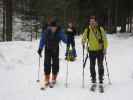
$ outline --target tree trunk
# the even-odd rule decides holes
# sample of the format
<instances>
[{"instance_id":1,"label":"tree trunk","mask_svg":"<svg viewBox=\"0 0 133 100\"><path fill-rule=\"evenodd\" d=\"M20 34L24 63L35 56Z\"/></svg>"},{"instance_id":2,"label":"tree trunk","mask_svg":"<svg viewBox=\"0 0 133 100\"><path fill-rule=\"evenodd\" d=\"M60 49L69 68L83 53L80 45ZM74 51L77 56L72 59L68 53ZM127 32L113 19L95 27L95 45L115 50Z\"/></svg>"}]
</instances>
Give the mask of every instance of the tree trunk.
<instances>
[{"instance_id":1,"label":"tree trunk","mask_svg":"<svg viewBox=\"0 0 133 100\"><path fill-rule=\"evenodd\" d=\"M6 30L5 28L6 40L8 41L12 41L12 0L4 0L5 10L5 22Z\"/></svg>"},{"instance_id":2,"label":"tree trunk","mask_svg":"<svg viewBox=\"0 0 133 100\"><path fill-rule=\"evenodd\" d=\"M123 15L122 24L121 32L126 32L126 17L124 16Z\"/></svg>"},{"instance_id":3,"label":"tree trunk","mask_svg":"<svg viewBox=\"0 0 133 100\"><path fill-rule=\"evenodd\" d=\"M4 42L5 40L5 35L6 37L5 32L6 27L5 20L6 22L5 16L5 12L6 14L5 9L5 5L4 0L3 1L3 36L2 37Z\"/></svg>"},{"instance_id":4,"label":"tree trunk","mask_svg":"<svg viewBox=\"0 0 133 100\"><path fill-rule=\"evenodd\" d=\"M111 11L109 7L108 9L108 13L107 11L108 19L108 24L107 25L109 33L111 33Z\"/></svg>"},{"instance_id":5,"label":"tree trunk","mask_svg":"<svg viewBox=\"0 0 133 100\"><path fill-rule=\"evenodd\" d=\"M130 14L130 29L129 31L131 34L132 30L132 14Z\"/></svg>"},{"instance_id":6,"label":"tree trunk","mask_svg":"<svg viewBox=\"0 0 133 100\"><path fill-rule=\"evenodd\" d=\"M118 0L115 0L115 17L114 30L116 34L118 22Z\"/></svg>"}]
</instances>

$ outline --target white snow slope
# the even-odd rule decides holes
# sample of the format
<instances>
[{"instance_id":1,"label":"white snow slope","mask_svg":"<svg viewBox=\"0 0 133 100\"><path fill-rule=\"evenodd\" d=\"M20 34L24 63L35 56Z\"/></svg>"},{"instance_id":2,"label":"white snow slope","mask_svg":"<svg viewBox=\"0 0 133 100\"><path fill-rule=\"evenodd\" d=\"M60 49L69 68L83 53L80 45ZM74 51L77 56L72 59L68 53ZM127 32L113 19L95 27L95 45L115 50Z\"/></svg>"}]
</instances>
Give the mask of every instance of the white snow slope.
<instances>
[{"instance_id":1,"label":"white snow slope","mask_svg":"<svg viewBox=\"0 0 133 100\"><path fill-rule=\"evenodd\" d=\"M40 84L36 82L37 77L38 63L38 58L39 58L36 52L38 48L38 41L28 42L6 42L0 43L0 100L133 100L133 60L132 62L133 54L133 37L126 37L126 38L115 36L117 35L108 35L109 43L109 47L107 53L107 58L110 75L111 81L112 81L112 85L108 85L108 80L106 68L105 66L105 92L106 93L102 94L97 91L93 93L89 90L90 84L89 61L89 59L85 70L85 88L82 88L82 47L80 41L80 37L76 37L76 47L78 56L76 61L72 63L68 63L69 70L68 79L68 84L69 82L68 88L65 87L66 71L67 66L67 62L64 60L65 46L62 42L60 48L60 71L57 85L52 89L48 88L47 90L43 91L40 90ZM43 59L41 59L41 74L40 76L42 80L43 72Z\"/></svg>"}]
</instances>

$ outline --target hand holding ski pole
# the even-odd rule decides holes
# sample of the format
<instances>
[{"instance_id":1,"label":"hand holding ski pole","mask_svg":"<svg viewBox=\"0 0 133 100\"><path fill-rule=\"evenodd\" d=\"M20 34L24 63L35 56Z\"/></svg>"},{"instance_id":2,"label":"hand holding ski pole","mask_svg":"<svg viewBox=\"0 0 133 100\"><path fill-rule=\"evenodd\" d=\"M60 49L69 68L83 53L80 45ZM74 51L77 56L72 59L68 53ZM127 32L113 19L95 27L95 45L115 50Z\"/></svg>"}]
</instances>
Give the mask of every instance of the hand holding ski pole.
<instances>
[{"instance_id":1,"label":"hand holding ski pole","mask_svg":"<svg viewBox=\"0 0 133 100\"><path fill-rule=\"evenodd\" d=\"M42 57L42 49L39 48L37 52L40 57Z\"/></svg>"}]
</instances>

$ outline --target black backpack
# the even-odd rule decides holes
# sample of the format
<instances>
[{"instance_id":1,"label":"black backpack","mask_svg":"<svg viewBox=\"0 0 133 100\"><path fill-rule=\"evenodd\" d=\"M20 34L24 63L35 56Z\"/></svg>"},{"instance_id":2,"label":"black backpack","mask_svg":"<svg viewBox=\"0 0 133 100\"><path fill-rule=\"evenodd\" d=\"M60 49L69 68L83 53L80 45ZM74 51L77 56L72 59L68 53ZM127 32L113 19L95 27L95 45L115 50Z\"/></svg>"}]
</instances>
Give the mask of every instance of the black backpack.
<instances>
[{"instance_id":1,"label":"black backpack","mask_svg":"<svg viewBox=\"0 0 133 100\"><path fill-rule=\"evenodd\" d=\"M51 49L52 49L55 50L53 49L59 48L59 32L58 31L54 33L51 32L51 30L46 30L45 34L45 38L46 48Z\"/></svg>"}]
</instances>

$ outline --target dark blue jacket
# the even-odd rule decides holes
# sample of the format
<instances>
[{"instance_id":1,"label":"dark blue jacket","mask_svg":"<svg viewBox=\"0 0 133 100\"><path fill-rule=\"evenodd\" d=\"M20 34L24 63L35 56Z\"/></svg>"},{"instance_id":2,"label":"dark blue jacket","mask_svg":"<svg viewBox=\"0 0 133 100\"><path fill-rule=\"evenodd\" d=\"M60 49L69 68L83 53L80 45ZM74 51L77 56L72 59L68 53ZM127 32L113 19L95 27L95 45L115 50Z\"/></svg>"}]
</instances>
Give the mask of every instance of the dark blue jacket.
<instances>
[{"instance_id":1,"label":"dark blue jacket","mask_svg":"<svg viewBox=\"0 0 133 100\"><path fill-rule=\"evenodd\" d=\"M43 49L46 43L45 44L46 36L46 31L45 31L41 33L41 37L39 47L41 49ZM58 34L57 32L58 36L60 42L61 40L65 43L67 43L67 38L64 32L62 31L58 31ZM50 30L51 29L47 30L50 31Z\"/></svg>"}]
</instances>

